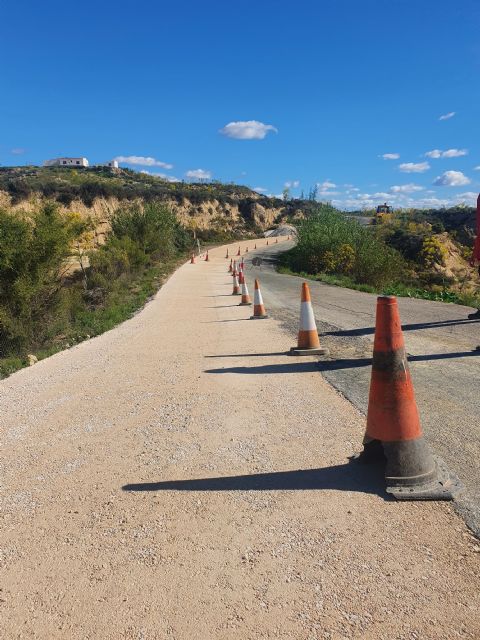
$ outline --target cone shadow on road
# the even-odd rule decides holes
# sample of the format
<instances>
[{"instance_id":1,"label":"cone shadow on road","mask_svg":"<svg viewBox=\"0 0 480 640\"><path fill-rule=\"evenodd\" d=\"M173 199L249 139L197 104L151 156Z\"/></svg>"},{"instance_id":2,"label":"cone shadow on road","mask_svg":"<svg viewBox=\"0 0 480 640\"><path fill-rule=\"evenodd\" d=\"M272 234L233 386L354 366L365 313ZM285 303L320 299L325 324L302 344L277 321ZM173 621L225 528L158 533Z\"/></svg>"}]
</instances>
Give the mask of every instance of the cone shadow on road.
<instances>
[{"instance_id":1,"label":"cone shadow on road","mask_svg":"<svg viewBox=\"0 0 480 640\"><path fill-rule=\"evenodd\" d=\"M205 324L218 323L232 322L243 321L249 320L249 318L238 318L234 319L227 319L221 320L209 321L201 322ZM233 305L237 307L239 306L237 305Z\"/></svg>"},{"instance_id":2,"label":"cone shadow on road","mask_svg":"<svg viewBox=\"0 0 480 640\"><path fill-rule=\"evenodd\" d=\"M250 374L267 374L290 373L301 373L317 371L319 370L318 362L312 361L308 361L306 362L296 362L281 364L264 365L249 367L243 367L239 366L205 370L204 373L219 374L229 373ZM285 355L285 351L282 355Z\"/></svg>"},{"instance_id":3,"label":"cone shadow on road","mask_svg":"<svg viewBox=\"0 0 480 640\"><path fill-rule=\"evenodd\" d=\"M225 373L258 374L297 373L317 371L322 372L344 369L366 367L371 366L372 362L372 358L358 358L356 359L340 359L328 361L317 361L299 362L243 367L239 366L205 370L205 373ZM460 358L473 356L480 357L480 351L474 349L473 351L418 355L416 356L408 356L408 362L418 362ZM256 354L244 354L247 357ZM276 354L263 354L266 355L278 355Z\"/></svg>"},{"instance_id":4,"label":"cone shadow on road","mask_svg":"<svg viewBox=\"0 0 480 640\"><path fill-rule=\"evenodd\" d=\"M216 358L251 357L259 357L278 356L285 355L287 351L280 351L282 352L258 353L245 353L229 354L209 355L203 356L206 358Z\"/></svg>"},{"instance_id":5,"label":"cone shadow on road","mask_svg":"<svg viewBox=\"0 0 480 640\"><path fill-rule=\"evenodd\" d=\"M369 466L350 463L339 465L314 469L283 471L246 475L151 482L123 485L122 490L131 492L158 491L263 491L329 490L357 492L379 495L386 500L394 500L389 497L384 488L384 464L376 464Z\"/></svg>"},{"instance_id":6,"label":"cone shadow on road","mask_svg":"<svg viewBox=\"0 0 480 640\"><path fill-rule=\"evenodd\" d=\"M440 328L459 325L468 325L480 322L480 320L458 319L459 320L437 321L439 322L410 324L402 325L402 330L405 331L435 328ZM373 335L375 331L375 327L364 327L364 328L323 332L319 335L325 336L352 337L366 335Z\"/></svg>"}]
</instances>

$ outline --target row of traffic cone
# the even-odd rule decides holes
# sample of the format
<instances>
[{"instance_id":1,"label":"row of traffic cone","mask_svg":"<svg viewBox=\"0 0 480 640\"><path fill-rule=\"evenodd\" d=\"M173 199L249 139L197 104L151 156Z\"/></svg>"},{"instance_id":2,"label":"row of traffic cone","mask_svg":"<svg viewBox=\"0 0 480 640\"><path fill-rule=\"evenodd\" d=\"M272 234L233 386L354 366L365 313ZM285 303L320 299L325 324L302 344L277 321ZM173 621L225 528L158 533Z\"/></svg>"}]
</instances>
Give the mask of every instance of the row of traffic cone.
<instances>
[{"instance_id":1,"label":"row of traffic cone","mask_svg":"<svg viewBox=\"0 0 480 640\"><path fill-rule=\"evenodd\" d=\"M240 295L240 285L241 287L241 301L238 306L251 306L252 304L244 274L244 262L242 261L238 266L238 273L236 261L231 260L228 270L229 273L232 273L233 279L233 288L232 295ZM255 279L254 294L254 300L253 304L254 308L254 312L250 319L257 319L268 318L263 301L263 300L258 279Z\"/></svg>"},{"instance_id":2,"label":"row of traffic cone","mask_svg":"<svg viewBox=\"0 0 480 640\"><path fill-rule=\"evenodd\" d=\"M385 474L388 493L401 500L451 500L461 487L458 480L439 458L432 456L423 437L412 381L410 375L396 296L378 296L377 303L373 359L366 428L363 452L354 459L365 463L386 461ZM325 355L329 352L321 347L313 311L308 283L303 282L301 294L300 323L297 346L290 350L291 355ZM254 312L252 319L267 317L258 279L255 279ZM244 276L243 263L238 267L242 278L242 300L240 305L251 304ZM234 281L237 280L237 294L240 293L235 262L233 263Z\"/></svg>"},{"instance_id":3,"label":"row of traffic cone","mask_svg":"<svg viewBox=\"0 0 480 640\"><path fill-rule=\"evenodd\" d=\"M195 264L195 256L192 252L191 257L190 264ZM237 257L241 256L241 248L239 245L237 252ZM229 249L227 248L226 252L225 259L228 259L230 257L229 253ZM207 251L204 260L209 262L209 257L208 250ZM245 253L246 253L250 252L249 251L248 245L245 249ZM257 249L257 245L255 242L254 247L255 251ZM266 240L266 246L268 246L270 241ZM278 243L278 238L276 238L276 243ZM288 236L288 240L290 240L290 236Z\"/></svg>"}]
</instances>

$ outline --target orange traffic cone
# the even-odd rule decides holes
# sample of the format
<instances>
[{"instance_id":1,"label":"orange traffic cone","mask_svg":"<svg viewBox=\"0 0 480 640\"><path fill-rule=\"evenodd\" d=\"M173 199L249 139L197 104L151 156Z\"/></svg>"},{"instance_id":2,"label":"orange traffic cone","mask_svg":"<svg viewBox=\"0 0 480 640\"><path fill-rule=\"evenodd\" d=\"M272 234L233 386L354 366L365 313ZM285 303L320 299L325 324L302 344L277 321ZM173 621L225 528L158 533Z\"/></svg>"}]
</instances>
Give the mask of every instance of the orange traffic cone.
<instances>
[{"instance_id":1,"label":"orange traffic cone","mask_svg":"<svg viewBox=\"0 0 480 640\"><path fill-rule=\"evenodd\" d=\"M257 247L256 242L254 248L256 251Z\"/></svg>"},{"instance_id":2,"label":"orange traffic cone","mask_svg":"<svg viewBox=\"0 0 480 640\"><path fill-rule=\"evenodd\" d=\"M290 355L328 355L328 350L321 348L317 329L313 312L308 284L305 281L302 285L301 299L300 320L300 326L298 336L298 343L297 347L292 347L290 351Z\"/></svg>"},{"instance_id":3,"label":"orange traffic cone","mask_svg":"<svg viewBox=\"0 0 480 640\"><path fill-rule=\"evenodd\" d=\"M254 296L254 315L249 319L263 319L268 318L263 301L263 299L260 288L258 279L255 279Z\"/></svg>"},{"instance_id":4,"label":"orange traffic cone","mask_svg":"<svg viewBox=\"0 0 480 640\"><path fill-rule=\"evenodd\" d=\"M278 238L277 238L275 243L278 243Z\"/></svg>"},{"instance_id":5,"label":"orange traffic cone","mask_svg":"<svg viewBox=\"0 0 480 640\"><path fill-rule=\"evenodd\" d=\"M226 254L225 258L228 259L229 257L229 251L227 247Z\"/></svg>"},{"instance_id":6,"label":"orange traffic cone","mask_svg":"<svg viewBox=\"0 0 480 640\"><path fill-rule=\"evenodd\" d=\"M266 245L268 246L269 245L269 241L267 239Z\"/></svg>"},{"instance_id":7,"label":"orange traffic cone","mask_svg":"<svg viewBox=\"0 0 480 640\"><path fill-rule=\"evenodd\" d=\"M242 306L251 305L252 303L249 294L247 285L244 277L242 272L242 296L241 301L238 306Z\"/></svg>"},{"instance_id":8,"label":"orange traffic cone","mask_svg":"<svg viewBox=\"0 0 480 640\"><path fill-rule=\"evenodd\" d=\"M398 499L450 500L460 487L458 479L451 475L443 462L432 456L423 438L412 381L410 375L396 298L395 296L379 296L377 300L376 321L371 379L364 448L358 459L365 462L387 459L385 473L388 491Z\"/></svg>"},{"instance_id":9,"label":"orange traffic cone","mask_svg":"<svg viewBox=\"0 0 480 640\"><path fill-rule=\"evenodd\" d=\"M233 277L233 288L232 295L240 295L240 289L237 275L235 274Z\"/></svg>"},{"instance_id":10,"label":"orange traffic cone","mask_svg":"<svg viewBox=\"0 0 480 640\"><path fill-rule=\"evenodd\" d=\"M207 250L205 258L205 261L209 261L209 255L208 250Z\"/></svg>"},{"instance_id":11,"label":"orange traffic cone","mask_svg":"<svg viewBox=\"0 0 480 640\"><path fill-rule=\"evenodd\" d=\"M234 260L230 259L230 264L228 269L228 273L232 273L233 269L232 265Z\"/></svg>"},{"instance_id":12,"label":"orange traffic cone","mask_svg":"<svg viewBox=\"0 0 480 640\"><path fill-rule=\"evenodd\" d=\"M246 247L245 252L246 253L248 253L248 247Z\"/></svg>"},{"instance_id":13,"label":"orange traffic cone","mask_svg":"<svg viewBox=\"0 0 480 640\"><path fill-rule=\"evenodd\" d=\"M193 252L191 255L190 265L191 264L195 264L195 256Z\"/></svg>"},{"instance_id":14,"label":"orange traffic cone","mask_svg":"<svg viewBox=\"0 0 480 640\"><path fill-rule=\"evenodd\" d=\"M244 277L244 273L240 266L238 274L239 284L240 285L242 285L243 284L245 279Z\"/></svg>"},{"instance_id":15,"label":"orange traffic cone","mask_svg":"<svg viewBox=\"0 0 480 640\"><path fill-rule=\"evenodd\" d=\"M240 245L238 248L237 256L240 256L241 254Z\"/></svg>"}]
</instances>

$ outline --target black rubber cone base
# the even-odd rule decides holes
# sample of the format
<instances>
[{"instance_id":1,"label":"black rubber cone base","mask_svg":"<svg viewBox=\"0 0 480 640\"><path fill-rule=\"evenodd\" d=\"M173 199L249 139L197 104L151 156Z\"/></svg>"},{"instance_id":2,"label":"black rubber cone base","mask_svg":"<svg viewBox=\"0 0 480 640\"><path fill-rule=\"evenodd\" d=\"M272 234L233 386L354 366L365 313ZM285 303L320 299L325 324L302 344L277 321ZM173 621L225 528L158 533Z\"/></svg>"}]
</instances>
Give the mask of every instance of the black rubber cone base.
<instances>
[{"instance_id":1,"label":"black rubber cone base","mask_svg":"<svg viewBox=\"0 0 480 640\"><path fill-rule=\"evenodd\" d=\"M392 479L389 479L386 491L399 500L437 500L450 501L464 488L457 476L450 471L443 460L436 456L432 456L435 464L436 473L436 477L432 480L424 484L412 486L391 484Z\"/></svg>"},{"instance_id":2,"label":"black rubber cone base","mask_svg":"<svg viewBox=\"0 0 480 640\"><path fill-rule=\"evenodd\" d=\"M386 489L387 493L399 500L425 500L446 501L454 499L455 495L462 491L463 487L457 476L450 471L442 459L430 454L423 439L403 443L406 447L410 460L402 460L402 444L396 443L384 443L366 438L363 451L359 454L350 458L352 461L367 464L375 464L382 463L386 465L385 471ZM411 455L413 451L415 455L415 448L421 456Z\"/></svg>"},{"instance_id":3,"label":"black rubber cone base","mask_svg":"<svg viewBox=\"0 0 480 640\"><path fill-rule=\"evenodd\" d=\"M299 356L316 355L329 356L329 350L323 348L303 349L299 349L293 346L287 354L292 355Z\"/></svg>"}]
</instances>

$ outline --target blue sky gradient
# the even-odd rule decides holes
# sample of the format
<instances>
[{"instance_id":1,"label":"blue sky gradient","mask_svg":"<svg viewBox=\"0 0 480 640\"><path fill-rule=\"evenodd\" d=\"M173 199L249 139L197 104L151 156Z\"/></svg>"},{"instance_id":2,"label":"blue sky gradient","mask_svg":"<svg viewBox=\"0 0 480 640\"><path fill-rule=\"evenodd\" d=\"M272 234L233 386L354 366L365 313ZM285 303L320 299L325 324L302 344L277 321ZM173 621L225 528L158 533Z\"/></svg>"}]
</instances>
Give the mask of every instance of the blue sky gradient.
<instances>
[{"instance_id":1,"label":"blue sky gradient","mask_svg":"<svg viewBox=\"0 0 480 640\"><path fill-rule=\"evenodd\" d=\"M0 46L3 98L0 102L0 161L1 165L38 164L53 156L86 156L91 163L132 156L154 158L172 168L127 162L122 165L185 180L197 176L241 183L278 195L288 182L294 197L318 184L319 197L345 208L369 207L385 200L398 206L473 203L480 184L480 2L476 0L334 0L289 2L264 0L229 3L216 1L167 3L150 0L78 2L19 0L0 4ZM230 123L253 121L274 127L261 139L238 139L219 132ZM425 157L431 150L443 151L443 157ZM398 159L383 159L385 153L398 154Z\"/></svg>"}]
</instances>

